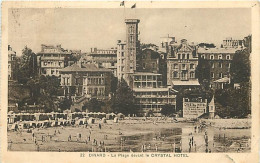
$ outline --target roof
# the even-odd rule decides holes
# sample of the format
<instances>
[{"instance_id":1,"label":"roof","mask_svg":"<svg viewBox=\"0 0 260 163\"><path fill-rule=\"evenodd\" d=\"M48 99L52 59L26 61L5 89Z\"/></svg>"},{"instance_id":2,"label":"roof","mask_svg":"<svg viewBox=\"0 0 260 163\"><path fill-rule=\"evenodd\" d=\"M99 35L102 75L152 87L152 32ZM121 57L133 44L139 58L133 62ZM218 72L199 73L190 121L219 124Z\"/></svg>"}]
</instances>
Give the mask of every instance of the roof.
<instances>
[{"instance_id":1,"label":"roof","mask_svg":"<svg viewBox=\"0 0 260 163\"><path fill-rule=\"evenodd\" d=\"M213 81L216 83L229 83L230 82L230 78L226 77Z\"/></svg>"},{"instance_id":2,"label":"roof","mask_svg":"<svg viewBox=\"0 0 260 163\"><path fill-rule=\"evenodd\" d=\"M198 48L198 53L234 53L238 50L239 50L241 49L227 48Z\"/></svg>"},{"instance_id":3,"label":"roof","mask_svg":"<svg viewBox=\"0 0 260 163\"><path fill-rule=\"evenodd\" d=\"M196 80L192 80L194 81L172 81L172 84L175 85L185 85L183 86L188 85L200 85L198 81Z\"/></svg>"},{"instance_id":4,"label":"roof","mask_svg":"<svg viewBox=\"0 0 260 163\"><path fill-rule=\"evenodd\" d=\"M162 92L167 91L168 93L169 89L170 88L133 88L133 91L138 92Z\"/></svg>"},{"instance_id":5,"label":"roof","mask_svg":"<svg viewBox=\"0 0 260 163\"><path fill-rule=\"evenodd\" d=\"M163 74L159 74L150 72L136 72L132 75L161 75Z\"/></svg>"},{"instance_id":6,"label":"roof","mask_svg":"<svg viewBox=\"0 0 260 163\"><path fill-rule=\"evenodd\" d=\"M74 72L79 71L83 72L85 71L89 71L94 72L92 71L99 72L111 72L111 70L104 68L99 68L94 64L82 64L81 68L79 65L79 64L76 63L72 65L64 68L59 71L62 72Z\"/></svg>"},{"instance_id":7,"label":"roof","mask_svg":"<svg viewBox=\"0 0 260 163\"><path fill-rule=\"evenodd\" d=\"M209 104L210 105L215 105L214 98L214 94Z\"/></svg>"}]
</instances>

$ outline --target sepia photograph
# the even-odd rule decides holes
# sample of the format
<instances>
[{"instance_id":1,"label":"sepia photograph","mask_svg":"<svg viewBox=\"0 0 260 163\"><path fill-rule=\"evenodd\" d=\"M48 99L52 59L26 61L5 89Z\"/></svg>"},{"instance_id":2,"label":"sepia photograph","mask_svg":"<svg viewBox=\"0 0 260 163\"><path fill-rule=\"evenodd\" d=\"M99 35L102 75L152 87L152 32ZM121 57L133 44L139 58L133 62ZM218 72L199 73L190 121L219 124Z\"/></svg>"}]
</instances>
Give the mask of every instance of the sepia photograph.
<instances>
[{"instance_id":1,"label":"sepia photograph","mask_svg":"<svg viewBox=\"0 0 260 163\"><path fill-rule=\"evenodd\" d=\"M146 153L151 157L189 157L189 154L230 153L251 153L253 146L259 146L252 142L253 106L252 97L252 79L253 73L252 69L253 29L252 8L240 7L176 7L145 7L141 2L133 1L112 2L112 7L102 7L105 5L109 6L111 2L105 2L89 7L27 7L11 6L6 11L7 25L6 34L8 38L2 47L8 54L6 76L0 75L8 81L6 94L7 108L2 107L6 112L4 118L6 136L4 149L9 153L16 152L64 152L68 153L77 152L81 153L79 157L85 157L85 153L90 157L113 157L113 153L126 153L121 157L139 157ZM152 5L158 2L149 1L145 3ZM259 99L259 92L255 94Z\"/></svg>"}]
</instances>

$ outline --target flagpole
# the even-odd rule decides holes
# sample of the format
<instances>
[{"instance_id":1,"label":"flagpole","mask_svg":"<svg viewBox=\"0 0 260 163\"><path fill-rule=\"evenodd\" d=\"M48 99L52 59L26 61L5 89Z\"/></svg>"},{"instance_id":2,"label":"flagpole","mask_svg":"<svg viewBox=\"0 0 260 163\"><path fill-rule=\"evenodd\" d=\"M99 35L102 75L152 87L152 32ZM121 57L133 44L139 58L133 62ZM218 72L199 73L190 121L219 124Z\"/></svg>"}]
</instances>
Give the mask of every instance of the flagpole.
<instances>
[{"instance_id":1,"label":"flagpole","mask_svg":"<svg viewBox=\"0 0 260 163\"><path fill-rule=\"evenodd\" d=\"M126 19L125 10L125 3L124 6L124 19Z\"/></svg>"}]
</instances>

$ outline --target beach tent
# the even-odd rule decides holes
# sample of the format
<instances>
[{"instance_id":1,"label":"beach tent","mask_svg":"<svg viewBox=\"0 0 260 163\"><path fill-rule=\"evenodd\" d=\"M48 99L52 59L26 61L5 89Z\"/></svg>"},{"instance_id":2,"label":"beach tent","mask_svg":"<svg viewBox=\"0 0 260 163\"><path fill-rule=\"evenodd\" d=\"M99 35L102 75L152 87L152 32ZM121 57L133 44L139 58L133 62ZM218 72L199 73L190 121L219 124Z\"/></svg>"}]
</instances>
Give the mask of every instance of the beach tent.
<instances>
[{"instance_id":1,"label":"beach tent","mask_svg":"<svg viewBox=\"0 0 260 163\"><path fill-rule=\"evenodd\" d=\"M125 115L121 113L118 113L117 116L119 119L124 119Z\"/></svg>"},{"instance_id":2,"label":"beach tent","mask_svg":"<svg viewBox=\"0 0 260 163\"><path fill-rule=\"evenodd\" d=\"M221 118L217 115L213 118L218 119L219 119Z\"/></svg>"},{"instance_id":3,"label":"beach tent","mask_svg":"<svg viewBox=\"0 0 260 163\"><path fill-rule=\"evenodd\" d=\"M18 127L17 123L13 124L12 123L11 130L17 130L18 128Z\"/></svg>"},{"instance_id":4,"label":"beach tent","mask_svg":"<svg viewBox=\"0 0 260 163\"><path fill-rule=\"evenodd\" d=\"M115 117L114 119L114 123L118 123L118 117Z\"/></svg>"},{"instance_id":5,"label":"beach tent","mask_svg":"<svg viewBox=\"0 0 260 163\"><path fill-rule=\"evenodd\" d=\"M56 125L55 121L52 121L51 126L52 127L56 126Z\"/></svg>"},{"instance_id":6,"label":"beach tent","mask_svg":"<svg viewBox=\"0 0 260 163\"><path fill-rule=\"evenodd\" d=\"M95 123L95 119L91 117L88 119L88 124L92 124Z\"/></svg>"},{"instance_id":7,"label":"beach tent","mask_svg":"<svg viewBox=\"0 0 260 163\"><path fill-rule=\"evenodd\" d=\"M102 123L106 123L107 122L105 117L103 117L101 121Z\"/></svg>"}]
</instances>

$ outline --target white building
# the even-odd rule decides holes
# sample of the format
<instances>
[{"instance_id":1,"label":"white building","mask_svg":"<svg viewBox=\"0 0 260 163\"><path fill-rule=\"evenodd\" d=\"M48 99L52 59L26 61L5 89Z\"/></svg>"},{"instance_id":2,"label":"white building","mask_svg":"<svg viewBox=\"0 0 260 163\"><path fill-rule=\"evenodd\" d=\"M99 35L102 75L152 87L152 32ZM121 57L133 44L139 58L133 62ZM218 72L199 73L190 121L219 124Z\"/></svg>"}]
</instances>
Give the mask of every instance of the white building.
<instances>
[{"instance_id":1,"label":"white building","mask_svg":"<svg viewBox=\"0 0 260 163\"><path fill-rule=\"evenodd\" d=\"M62 46L60 45L55 46L51 45L41 45L41 50L38 54L37 52L37 62L39 69L39 74L41 75L48 76L52 76L52 75L56 76L60 76L60 75L59 71L63 68L67 66L68 66L68 61L69 61L71 56L71 52L69 52L60 47Z\"/></svg>"}]
</instances>

